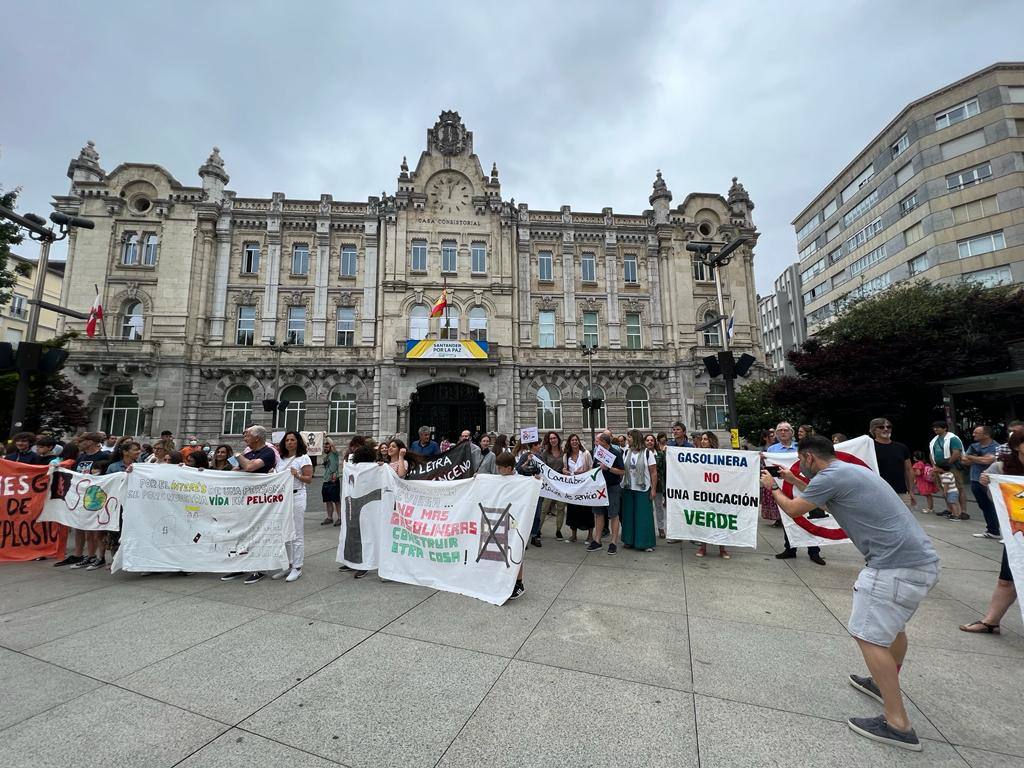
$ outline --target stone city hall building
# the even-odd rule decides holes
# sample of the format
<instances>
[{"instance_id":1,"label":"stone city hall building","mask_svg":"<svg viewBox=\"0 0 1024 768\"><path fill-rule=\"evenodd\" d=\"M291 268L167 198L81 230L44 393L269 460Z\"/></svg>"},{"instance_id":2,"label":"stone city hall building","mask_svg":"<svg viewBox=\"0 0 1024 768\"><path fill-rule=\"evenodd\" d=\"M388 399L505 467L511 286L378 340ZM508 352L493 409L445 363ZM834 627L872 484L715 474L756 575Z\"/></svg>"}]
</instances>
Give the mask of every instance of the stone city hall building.
<instances>
[{"instance_id":1,"label":"stone city hall building","mask_svg":"<svg viewBox=\"0 0 1024 768\"><path fill-rule=\"evenodd\" d=\"M605 403L595 419L596 427L664 429L680 417L692 428L726 429L724 386L704 373L701 358L721 347L719 329L696 330L718 311L713 274L684 248L688 240L751 239L722 271L726 312L735 311L733 348L762 359L753 270L753 202L735 178L727 195L691 192L678 207L659 171L643 213L541 211L503 196L496 165L486 173L473 149L473 136L456 112L441 113L413 170L403 159L394 192L344 203L325 193L317 200L242 197L226 188L230 179L216 147L198 172L202 186L184 186L158 164L126 163L106 172L91 141L69 165L70 192L54 198L57 210L95 220L95 230L71 230L62 304L84 312L101 290L107 338L81 336L72 342L68 374L87 395L95 426L116 434L157 435L164 429L213 441L239 435L249 423L272 424L263 399L288 400L276 427L378 436L413 433L422 424L449 438L466 426L508 433L524 425L582 433L589 428L580 399L586 395L589 369L580 344L598 346L592 360L595 392ZM449 310L439 318L428 317L446 285ZM277 355L268 344L288 341L287 353ZM66 329L82 330L85 322L68 319Z\"/></svg>"}]
</instances>

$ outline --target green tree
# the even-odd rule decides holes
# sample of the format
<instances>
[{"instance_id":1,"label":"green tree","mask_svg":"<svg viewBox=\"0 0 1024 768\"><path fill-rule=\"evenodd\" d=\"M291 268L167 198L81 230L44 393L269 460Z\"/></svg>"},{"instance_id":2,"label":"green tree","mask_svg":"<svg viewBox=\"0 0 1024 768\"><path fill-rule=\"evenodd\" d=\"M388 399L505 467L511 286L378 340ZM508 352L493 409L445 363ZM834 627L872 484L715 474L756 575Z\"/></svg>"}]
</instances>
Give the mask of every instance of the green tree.
<instances>
[{"instance_id":1,"label":"green tree","mask_svg":"<svg viewBox=\"0 0 1024 768\"><path fill-rule=\"evenodd\" d=\"M8 268L12 247L20 244L23 239L18 226L5 219L0 218L0 306L6 306L10 300L12 292L11 288L16 284L18 270ZM10 210L15 209L18 193L18 189L7 192L0 191L0 205Z\"/></svg>"},{"instance_id":2,"label":"green tree","mask_svg":"<svg viewBox=\"0 0 1024 768\"><path fill-rule=\"evenodd\" d=\"M946 379L1004 371L1011 365L1007 342L1020 335L1018 319L1024 309L1024 291L1008 287L987 289L972 283L942 285L921 282L897 286L883 294L849 304L833 323L789 357L798 374L776 381L773 400L778 407L802 409L812 424L853 435L866 433L868 420L880 415L897 421L898 437L913 445L920 445L930 432L929 421L941 415L940 387L930 383Z\"/></svg>"},{"instance_id":3,"label":"green tree","mask_svg":"<svg viewBox=\"0 0 1024 768\"><path fill-rule=\"evenodd\" d=\"M801 408L793 404L779 405L777 394L777 382L769 379L749 381L737 389L736 400L739 433L752 445L759 445L762 431L775 427L780 421L789 421L795 424L805 421L804 414Z\"/></svg>"},{"instance_id":4,"label":"green tree","mask_svg":"<svg viewBox=\"0 0 1024 768\"><path fill-rule=\"evenodd\" d=\"M61 371L53 374L35 373L31 375L29 395L24 424L26 431L49 432L59 436L64 433L72 433L88 425L89 419L86 405L82 398L82 391L68 380ZM0 425L10 425L18 377L17 373L0 374ZM77 334L73 332L42 342L44 348L63 347Z\"/></svg>"}]
</instances>

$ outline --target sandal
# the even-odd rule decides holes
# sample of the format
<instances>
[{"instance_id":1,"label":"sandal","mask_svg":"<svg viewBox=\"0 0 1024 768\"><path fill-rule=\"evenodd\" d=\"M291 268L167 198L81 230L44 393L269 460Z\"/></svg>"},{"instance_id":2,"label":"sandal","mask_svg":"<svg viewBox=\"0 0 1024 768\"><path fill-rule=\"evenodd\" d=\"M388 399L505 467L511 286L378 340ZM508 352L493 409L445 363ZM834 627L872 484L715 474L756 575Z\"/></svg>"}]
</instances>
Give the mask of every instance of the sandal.
<instances>
[{"instance_id":1,"label":"sandal","mask_svg":"<svg viewBox=\"0 0 1024 768\"><path fill-rule=\"evenodd\" d=\"M1000 627L998 624L994 625L988 624L982 621L978 620L967 624L958 626L960 630L969 633L975 633L1000 634Z\"/></svg>"}]
</instances>

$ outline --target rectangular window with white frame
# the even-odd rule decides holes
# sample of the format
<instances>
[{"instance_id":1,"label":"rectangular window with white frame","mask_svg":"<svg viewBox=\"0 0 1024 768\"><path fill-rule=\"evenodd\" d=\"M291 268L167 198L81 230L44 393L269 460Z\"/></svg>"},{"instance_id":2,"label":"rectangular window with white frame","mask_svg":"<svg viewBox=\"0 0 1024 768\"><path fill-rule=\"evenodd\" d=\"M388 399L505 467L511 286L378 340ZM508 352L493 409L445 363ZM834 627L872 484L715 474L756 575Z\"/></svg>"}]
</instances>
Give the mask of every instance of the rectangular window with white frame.
<instances>
[{"instance_id":1,"label":"rectangular window with white frame","mask_svg":"<svg viewBox=\"0 0 1024 768\"><path fill-rule=\"evenodd\" d=\"M342 246L340 253L340 276L343 277L353 278L357 276L357 249L355 245L347 244Z\"/></svg>"},{"instance_id":2,"label":"rectangular window with white frame","mask_svg":"<svg viewBox=\"0 0 1024 768\"><path fill-rule=\"evenodd\" d=\"M486 274L487 270L487 250L486 243L481 241L474 241L471 245L471 269L472 273L477 275Z\"/></svg>"},{"instance_id":3,"label":"rectangular window with white frame","mask_svg":"<svg viewBox=\"0 0 1024 768\"><path fill-rule=\"evenodd\" d=\"M900 212L901 216L905 215L915 209L918 205L917 194L917 190L916 190L901 200L899 204Z\"/></svg>"},{"instance_id":4,"label":"rectangular window with white frame","mask_svg":"<svg viewBox=\"0 0 1024 768\"><path fill-rule=\"evenodd\" d=\"M553 256L551 251L542 251L538 252L538 280L542 282L553 282Z\"/></svg>"},{"instance_id":5,"label":"rectangular window with white frame","mask_svg":"<svg viewBox=\"0 0 1024 768\"><path fill-rule=\"evenodd\" d=\"M954 191L978 184L990 178L992 174L990 163L986 162L977 166L960 171L946 176L947 190Z\"/></svg>"},{"instance_id":6,"label":"rectangular window with white frame","mask_svg":"<svg viewBox=\"0 0 1024 768\"><path fill-rule=\"evenodd\" d=\"M336 328L336 340L337 346L350 347L354 347L355 331L355 312L353 307L340 307L337 309Z\"/></svg>"},{"instance_id":7,"label":"rectangular window with white frame","mask_svg":"<svg viewBox=\"0 0 1024 768\"><path fill-rule=\"evenodd\" d=\"M303 276L308 275L309 269L309 248L307 244L295 244L293 247L292 257L291 274L295 276Z\"/></svg>"},{"instance_id":8,"label":"rectangular window with white frame","mask_svg":"<svg viewBox=\"0 0 1024 768\"><path fill-rule=\"evenodd\" d=\"M991 288L1003 285L1007 285L1012 284L1013 280L1011 269L1006 266L999 266L964 274L962 279L966 282L972 282L987 288Z\"/></svg>"},{"instance_id":9,"label":"rectangular window with white frame","mask_svg":"<svg viewBox=\"0 0 1024 768\"><path fill-rule=\"evenodd\" d=\"M896 142L891 145L890 149L892 159L896 158L909 148L909 142L908 135L904 132Z\"/></svg>"},{"instance_id":10,"label":"rectangular window with white frame","mask_svg":"<svg viewBox=\"0 0 1024 768\"><path fill-rule=\"evenodd\" d=\"M696 255L692 257L693 274L695 282L714 282L714 267L705 262L702 257Z\"/></svg>"},{"instance_id":11,"label":"rectangular window with white frame","mask_svg":"<svg viewBox=\"0 0 1024 768\"><path fill-rule=\"evenodd\" d=\"M137 232L125 232L122 249L122 265L127 266L135 266L139 264L139 236Z\"/></svg>"},{"instance_id":12,"label":"rectangular window with white frame","mask_svg":"<svg viewBox=\"0 0 1024 768\"><path fill-rule=\"evenodd\" d=\"M158 238L156 233L150 232L144 234L143 247L143 255L142 264L145 266L155 266L157 260Z\"/></svg>"},{"instance_id":13,"label":"rectangular window with white frame","mask_svg":"<svg viewBox=\"0 0 1024 768\"><path fill-rule=\"evenodd\" d=\"M626 349L642 349L641 317L640 313L626 313Z\"/></svg>"},{"instance_id":14,"label":"rectangular window with white frame","mask_svg":"<svg viewBox=\"0 0 1024 768\"><path fill-rule=\"evenodd\" d=\"M599 336L598 313L595 311L583 311L583 344L589 348L598 346L599 342Z\"/></svg>"},{"instance_id":15,"label":"rectangular window with white frame","mask_svg":"<svg viewBox=\"0 0 1024 768\"><path fill-rule=\"evenodd\" d=\"M625 284L630 285L635 285L639 282L638 278L637 255L634 253L626 253L623 258L624 280Z\"/></svg>"},{"instance_id":16,"label":"rectangular window with white frame","mask_svg":"<svg viewBox=\"0 0 1024 768\"><path fill-rule=\"evenodd\" d=\"M246 242L243 249L242 270L242 274L258 274L260 265L260 245L255 242Z\"/></svg>"},{"instance_id":17,"label":"rectangular window with white frame","mask_svg":"<svg viewBox=\"0 0 1024 768\"><path fill-rule=\"evenodd\" d=\"M256 306L252 305L243 305L238 307L238 313L236 335L236 344L240 346L254 346Z\"/></svg>"},{"instance_id":18,"label":"rectangular window with white frame","mask_svg":"<svg viewBox=\"0 0 1024 768\"><path fill-rule=\"evenodd\" d=\"M975 98L962 103L935 115L935 128L938 130L945 128L979 114L980 110L978 100Z\"/></svg>"},{"instance_id":19,"label":"rectangular window with white frame","mask_svg":"<svg viewBox=\"0 0 1024 768\"><path fill-rule=\"evenodd\" d=\"M423 273L427 272L427 257L428 249L426 239L414 239L412 242L410 271Z\"/></svg>"},{"instance_id":20,"label":"rectangular window with white frame","mask_svg":"<svg viewBox=\"0 0 1024 768\"><path fill-rule=\"evenodd\" d=\"M958 241L957 245L960 259L976 256L1000 250L1006 247L1003 231L999 231L967 239Z\"/></svg>"},{"instance_id":21,"label":"rectangular window with white frame","mask_svg":"<svg viewBox=\"0 0 1024 768\"><path fill-rule=\"evenodd\" d=\"M454 240L443 240L441 246L441 272L447 274L457 274L457 242Z\"/></svg>"},{"instance_id":22,"label":"rectangular window with white frame","mask_svg":"<svg viewBox=\"0 0 1024 768\"><path fill-rule=\"evenodd\" d=\"M556 344L556 324L554 311L540 311L538 318L538 346L541 348L555 348Z\"/></svg>"},{"instance_id":23,"label":"rectangular window with white frame","mask_svg":"<svg viewBox=\"0 0 1024 768\"><path fill-rule=\"evenodd\" d=\"M17 319L26 319L27 315L26 306L27 297L19 294L13 294L11 298L10 309L9 311L10 317Z\"/></svg>"},{"instance_id":24,"label":"rectangular window with white frame","mask_svg":"<svg viewBox=\"0 0 1024 768\"><path fill-rule=\"evenodd\" d=\"M929 268L928 257L927 253L923 253L909 261L909 272L910 276L915 276L921 274Z\"/></svg>"},{"instance_id":25,"label":"rectangular window with white frame","mask_svg":"<svg viewBox=\"0 0 1024 768\"><path fill-rule=\"evenodd\" d=\"M592 252L583 252L581 259L581 279L583 283L596 283L596 255Z\"/></svg>"},{"instance_id":26,"label":"rectangular window with white frame","mask_svg":"<svg viewBox=\"0 0 1024 768\"><path fill-rule=\"evenodd\" d=\"M728 429L728 405L726 392L723 384L715 382L711 384L708 392L705 397L705 428L720 431Z\"/></svg>"},{"instance_id":27,"label":"rectangular window with white frame","mask_svg":"<svg viewBox=\"0 0 1024 768\"><path fill-rule=\"evenodd\" d=\"M305 306L292 306L288 308L286 335L288 343L295 346L300 346L304 345L305 333L306 311Z\"/></svg>"}]
</instances>

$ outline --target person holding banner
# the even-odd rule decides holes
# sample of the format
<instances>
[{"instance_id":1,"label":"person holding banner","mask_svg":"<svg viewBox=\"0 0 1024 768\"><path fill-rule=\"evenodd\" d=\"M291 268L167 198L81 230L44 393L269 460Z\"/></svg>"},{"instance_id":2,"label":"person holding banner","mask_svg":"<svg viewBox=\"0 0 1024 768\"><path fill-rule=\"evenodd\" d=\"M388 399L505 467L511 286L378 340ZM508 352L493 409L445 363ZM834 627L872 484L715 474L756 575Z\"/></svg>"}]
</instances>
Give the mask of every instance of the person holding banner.
<instances>
[{"instance_id":1,"label":"person holding banner","mask_svg":"<svg viewBox=\"0 0 1024 768\"><path fill-rule=\"evenodd\" d=\"M564 541L571 543L578 542L578 530L587 530L586 543L592 542L595 518L593 508L588 506L569 504L566 507L566 521L572 533L570 538ZM585 474L593 468L593 462L590 452L583 448L578 434L571 434L566 443L565 464L568 475Z\"/></svg>"},{"instance_id":2,"label":"person holding banner","mask_svg":"<svg viewBox=\"0 0 1024 768\"><path fill-rule=\"evenodd\" d=\"M560 435L555 431L549 431L545 436L544 446L540 456L541 460L554 471L565 474L565 460ZM566 512L566 504L552 499L544 499L542 505L542 516L553 514L556 518L555 531L555 539L563 540L562 529Z\"/></svg>"},{"instance_id":3,"label":"person holding banner","mask_svg":"<svg viewBox=\"0 0 1024 768\"><path fill-rule=\"evenodd\" d=\"M403 441L396 438L386 444L387 463L399 478L404 478L408 470L408 463L406 459L407 450Z\"/></svg>"},{"instance_id":4,"label":"person holding banner","mask_svg":"<svg viewBox=\"0 0 1024 768\"><path fill-rule=\"evenodd\" d=\"M985 615L981 619L958 626L961 631L973 633L1000 634L1000 621L1017 599L1017 593L1012 572L1010 568L1006 547L1004 544L1002 554L1000 570L995 588ZM1009 451L1002 460L994 461L980 476L979 483L987 489L990 485L990 475L1024 475L1024 435L1017 433L1011 433L1007 445Z\"/></svg>"},{"instance_id":5,"label":"person holding banner","mask_svg":"<svg viewBox=\"0 0 1024 768\"><path fill-rule=\"evenodd\" d=\"M609 502L607 508L597 507L594 512L595 523L593 540L585 547L588 552L598 551L603 548L601 541L606 521L609 527L611 540L608 546L608 555L616 555L621 526L620 516L623 492L622 482L625 475L625 466L621 452L613 444L611 431L605 430L596 436L595 459L601 462L603 476L605 480Z\"/></svg>"},{"instance_id":6,"label":"person holding banner","mask_svg":"<svg viewBox=\"0 0 1024 768\"><path fill-rule=\"evenodd\" d=\"M830 439L811 435L796 445L801 474L810 479L801 496L791 499L776 487L774 478L767 470L761 470L761 485L770 489L781 511L797 520L816 508L827 507L867 562L854 584L853 606L847 629L856 640L871 676L849 675L848 684L883 704L884 714L870 718L848 718L848 725L854 732L879 742L915 751L922 748L904 707L898 678L908 647L905 627L939 577L939 556L926 533L900 497L884 479L865 467L838 460Z\"/></svg>"},{"instance_id":7,"label":"person holding banner","mask_svg":"<svg viewBox=\"0 0 1024 768\"><path fill-rule=\"evenodd\" d=\"M277 580L283 578L289 583L296 581L301 577L304 560L304 518L307 502L306 486L312 482L313 471L312 462L308 455L306 443L297 431L287 431L278 446L282 461L275 466L275 472L290 472L293 478L293 513L295 533L295 539L285 543L291 565L272 575L272 579Z\"/></svg>"},{"instance_id":8,"label":"person holding banner","mask_svg":"<svg viewBox=\"0 0 1024 768\"><path fill-rule=\"evenodd\" d=\"M257 424L246 429L243 433L243 439L248 450L236 455L241 472L268 474L274 471L277 460L277 453L267 442L267 432L265 428ZM249 573L243 582L246 584L253 584L262 580L266 574L260 571ZM242 576L243 572L232 572L221 577L221 581L230 581Z\"/></svg>"},{"instance_id":9,"label":"person holding banner","mask_svg":"<svg viewBox=\"0 0 1024 768\"><path fill-rule=\"evenodd\" d=\"M516 462L511 453L506 452L499 455L495 460L496 474L506 477L516 475ZM508 599L513 600L517 599L525 593L524 578L524 559L520 564L515 584L513 590Z\"/></svg>"},{"instance_id":10,"label":"person holding banner","mask_svg":"<svg viewBox=\"0 0 1024 768\"><path fill-rule=\"evenodd\" d=\"M622 539L624 546L653 553L657 542L653 505L657 475L657 464L654 452L646 448L640 430L633 429L628 432L629 449L624 459L626 470L626 489L623 495L622 508Z\"/></svg>"}]
</instances>

